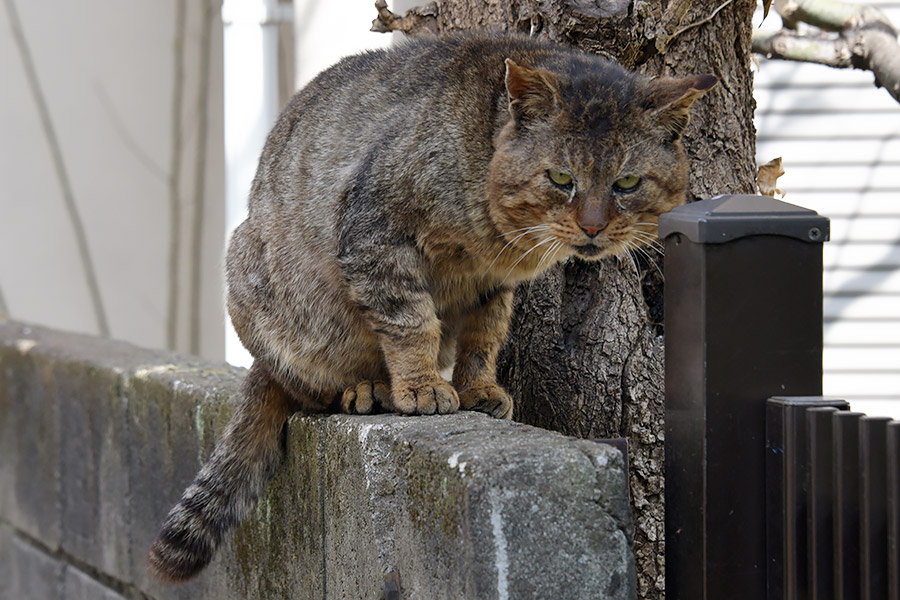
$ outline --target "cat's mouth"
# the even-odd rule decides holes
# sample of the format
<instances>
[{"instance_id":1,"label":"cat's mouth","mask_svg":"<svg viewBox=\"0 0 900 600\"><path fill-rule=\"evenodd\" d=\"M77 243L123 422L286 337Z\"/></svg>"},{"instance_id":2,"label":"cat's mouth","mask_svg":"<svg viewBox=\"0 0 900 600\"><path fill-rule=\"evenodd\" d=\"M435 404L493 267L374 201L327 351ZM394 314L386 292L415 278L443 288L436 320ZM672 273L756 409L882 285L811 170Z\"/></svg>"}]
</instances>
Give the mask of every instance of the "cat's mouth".
<instances>
[{"instance_id":1,"label":"cat's mouth","mask_svg":"<svg viewBox=\"0 0 900 600\"><path fill-rule=\"evenodd\" d=\"M574 246L573 247L580 256L587 258L597 258L606 253L605 247L596 245L592 243Z\"/></svg>"}]
</instances>

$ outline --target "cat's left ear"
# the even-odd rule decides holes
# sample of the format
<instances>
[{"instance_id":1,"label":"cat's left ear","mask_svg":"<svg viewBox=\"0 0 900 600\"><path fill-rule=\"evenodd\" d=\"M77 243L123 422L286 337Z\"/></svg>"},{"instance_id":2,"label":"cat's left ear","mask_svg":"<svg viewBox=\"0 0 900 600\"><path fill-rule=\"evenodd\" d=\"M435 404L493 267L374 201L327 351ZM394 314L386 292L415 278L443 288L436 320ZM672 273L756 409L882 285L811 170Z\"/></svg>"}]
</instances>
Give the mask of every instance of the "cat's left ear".
<instances>
[{"instance_id":1,"label":"cat's left ear","mask_svg":"<svg viewBox=\"0 0 900 600\"><path fill-rule=\"evenodd\" d=\"M506 68L505 83L509 98L509 109L512 116L520 122L550 117L559 110L560 105L558 84L555 77L551 72L541 69L517 64L510 58L505 59Z\"/></svg>"},{"instance_id":2,"label":"cat's left ear","mask_svg":"<svg viewBox=\"0 0 900 600\"><path fill-rule=\"evenodd\" d=\"M653 80L650 84L649 92L648 113L655 117L659 123L675 137L680 137L689 122L689 110L693 102L708 91L718 83L718 78L710 74L679 78L672 78L664 77Z\"/></svg>"}]
</instances>

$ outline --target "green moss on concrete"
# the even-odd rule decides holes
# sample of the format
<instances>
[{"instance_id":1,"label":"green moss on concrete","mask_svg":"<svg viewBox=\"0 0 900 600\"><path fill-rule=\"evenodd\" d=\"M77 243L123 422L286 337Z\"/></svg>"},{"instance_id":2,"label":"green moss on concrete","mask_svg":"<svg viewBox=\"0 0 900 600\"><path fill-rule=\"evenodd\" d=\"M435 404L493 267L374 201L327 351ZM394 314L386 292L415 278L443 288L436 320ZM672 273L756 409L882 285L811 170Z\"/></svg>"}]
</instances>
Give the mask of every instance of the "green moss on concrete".
<instances>
[{"instance_id":1,"label":"green moss on concrete","mask_svg":"<svg viewBox=\"0 0 900 600\"><path fill-rule=\"evenodd\" d=\"M446 460L429 456L421 457L413 454L408 464L409 476L407 490L409 502L409 514L412 522L425 538L438 533L447 539L456 538L459 534L465 506L466 483L461 473L454 469L448 477L448 465Z\"/></svg>"},{"instance_id":2,"label":"green moss on concrete","mask_svg":"<svg viewBox=\"0 0 900 600\"><path fill-rule=\"evenodd\" d=\"M229 572L232 587L242 591L246 598L321 598L321 591L316 594L312 590L321 590L322 549L321 515L318 455L319 436L315 428L293 426L287 441L285 459L260 501L253 516L237 529L229 547L237 568Z\"/></svg>"},{"instance_id":3,"label":"green moss on concrete","mask_svg":"<svg viewBox=\"0 0 900 600\"><path fill-rule=\"evenodd\" d=\"M292 418L288 427L286 459L252 517L229 538L209 568L193 582L181 587L164 586L148 578L143 560L161 521L196 473L228 421L245 372L167 353L139 350L126 344L0 323L0 411L0 448L24 467L0 465L0 517L50 547L68 538L53 527L67 527L81 509L114 513L105 502L124 502L128 522L110 529L100 516L100 529L128 541L116 551L130 564L130 576L77 544L62 549L106 577L119 578L137 595L166 600L204 598L253 600L287 598L376 598L388 568L400 572L406 598L496 597L496 515L501 515L506 544L509 591L521 597L554 597L561 584L597 598L590 590L608 590L608 573L621 572L627 581L617 600L633 589L632 556L623 532L630 528L624 477L591 460L592 449L556 435L471 414L414 418L326 416ZM84 470L84 484L99 501L68 502L73 515L60 519L62 468L75 477ZM61 442L62 435L81 437Z\"/></svg>"}]
</instances>

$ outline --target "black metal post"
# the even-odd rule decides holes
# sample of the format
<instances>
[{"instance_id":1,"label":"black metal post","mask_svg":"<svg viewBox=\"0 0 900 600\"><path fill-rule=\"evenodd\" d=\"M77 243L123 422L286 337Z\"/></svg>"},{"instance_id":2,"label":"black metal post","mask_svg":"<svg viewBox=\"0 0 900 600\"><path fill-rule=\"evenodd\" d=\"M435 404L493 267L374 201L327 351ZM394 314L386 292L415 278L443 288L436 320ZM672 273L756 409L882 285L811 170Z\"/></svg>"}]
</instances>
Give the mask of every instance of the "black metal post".
<instances>
[{"instance_id":1,"label":"black metal post","mask_svg":"<svg viewBox=\"0 0 900 600\"><path fill-rule=\"evenodd\" d=\"M816 213L762 196L722 196L675 209L660 219L660 236L665 239L666 413L666 590L670 600L759 600L766 597L765 405L771 395L820 396L822 391L822 243L829 238L829 221Z\"/></svg>"}]
</instances>

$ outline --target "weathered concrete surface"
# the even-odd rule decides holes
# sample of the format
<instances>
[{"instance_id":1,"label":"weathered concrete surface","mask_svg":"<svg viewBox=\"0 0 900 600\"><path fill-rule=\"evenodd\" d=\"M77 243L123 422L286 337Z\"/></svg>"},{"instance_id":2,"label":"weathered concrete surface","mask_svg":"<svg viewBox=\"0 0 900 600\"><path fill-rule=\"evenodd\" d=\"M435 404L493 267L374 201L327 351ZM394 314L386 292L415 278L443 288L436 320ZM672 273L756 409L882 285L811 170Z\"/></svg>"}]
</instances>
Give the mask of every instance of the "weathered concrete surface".
<instances>
[{"instance_id":1,"label":"weathered concrete surface","mask_svg":"<svg viewBox=\"0 0 900 600\"><path fill-rule=\"evenodd\" d=\"M472 413L430 417L295 416L289 424L287 458L252 519L243 525L199 578L183 586L166 586L149 578L143 559L162 519L207 456L229 416L243 370L123 344L8 322L0 324L0 598L165 598L266 599L379 598L388 572L398 573L404 599L634 598L635 588L630 517L621 455L610 447Z\"/></svg>"}]
</instances>

